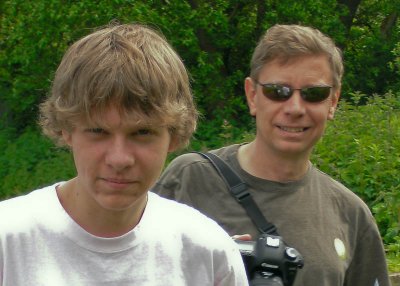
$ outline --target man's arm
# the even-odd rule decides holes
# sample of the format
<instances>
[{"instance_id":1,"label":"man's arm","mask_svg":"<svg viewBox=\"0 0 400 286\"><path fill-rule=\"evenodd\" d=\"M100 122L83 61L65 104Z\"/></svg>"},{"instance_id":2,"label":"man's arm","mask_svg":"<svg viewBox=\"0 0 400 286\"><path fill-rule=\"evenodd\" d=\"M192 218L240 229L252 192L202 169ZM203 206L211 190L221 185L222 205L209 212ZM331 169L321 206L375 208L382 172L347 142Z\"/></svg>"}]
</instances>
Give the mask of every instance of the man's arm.
<instances>
[{"instance_id":1,"label":"man's arm","mask_svg":"<svg viewBox=\"0 0 400 286\"><path fill-rule=\"evenodd\" d=\"M390 282L388 274L386 259L382 241L377 227L375 223L371 222L364 233L362 233L358 242L357 243L357 247L354 254L353 259L346 273L345 284L347 286L389 286Z\"/></svg>"},{"instance_id":2,"label":"man's arm","mask_svg":"<svg viewBox=\"0 0 400 286\"><path fill-rule=\"evenodd\" d=\"M152 187L152 191L158 194L163 197L187 204L193 206L193 201L189 193L189 189L192 184L192 188L196 187L194 184L195 176L190 176L192 161L195 162L194 154L189 153L180 156L174 159L167 167L163 172L156 184Z\"/></svg>"}]
</instances>

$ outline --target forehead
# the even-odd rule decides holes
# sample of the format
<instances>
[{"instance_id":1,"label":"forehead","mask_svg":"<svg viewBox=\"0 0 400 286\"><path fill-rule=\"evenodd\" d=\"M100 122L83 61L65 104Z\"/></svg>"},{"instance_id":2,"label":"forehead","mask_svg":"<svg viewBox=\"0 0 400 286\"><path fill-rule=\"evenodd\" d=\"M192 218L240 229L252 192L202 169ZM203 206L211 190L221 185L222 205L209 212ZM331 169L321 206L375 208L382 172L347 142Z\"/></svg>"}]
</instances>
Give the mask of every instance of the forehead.
<instances>
[{"instance_id":1,"label":"forehead","mask_svg":"<svg viewBox=\"0 0 400 286\"><path fill-rule=\"evenodd\" d=\"M328 57L323 55L314 56L302 56L289 59L284 61L279 59L276 59L270 62L266 63L260 71L259 80L263 82L267 80L279 83L279 82L286 83L295 83L299 81L303 81L313 83L322 81L327 83L331 83L333 75L330 65Z\"/></svg>"},{"instance_id":2,"label":"forehead","mask_svg":"<svg viewBox=\"0 0 400 286\"><path fill-rule=\"evenodd\" d=\"M135 110L125 110L116 108L112 106L101 110L92 110L87 116L80 118L80 123L87 125L92 125L105 127L130 126L165 126L166 121L161 114L156 114L148 115L141 111Z\"/></svg>"}]
</instances>

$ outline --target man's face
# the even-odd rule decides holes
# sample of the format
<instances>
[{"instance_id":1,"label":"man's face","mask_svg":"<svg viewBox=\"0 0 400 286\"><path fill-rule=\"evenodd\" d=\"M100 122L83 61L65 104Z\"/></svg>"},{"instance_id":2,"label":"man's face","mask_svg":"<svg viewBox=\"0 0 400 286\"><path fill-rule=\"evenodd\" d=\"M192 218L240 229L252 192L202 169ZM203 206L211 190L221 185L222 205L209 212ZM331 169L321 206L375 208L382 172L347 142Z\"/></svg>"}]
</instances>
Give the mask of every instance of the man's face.
<instances>
[{"instance_id":1,"label":"man's face","mask_svg":"<svg viewBox=\"0 0 400 286\"><path fill-rule=\"evenodd\" d=\"M143 205L148 190L155 182L162 170L168 152L174 149L169 132L165 126L156 125L144 116L138 115L128 121L122 118L116 108L110 108L101 117L103 124L89 124L84 121L78 123L72 132L63 131L64 138L72 150L77 171L74 188L74 192L80 195L80 202L93 211L97 208L114 211L129 210L138 205Z\"/></svg>"},{"instance_id":2,"label":"man's face","mask_svg":"<svg viewBox=\"0 0 400 286\"><path fill-rule=\"evenodd\" d=\"M250 113L256 117L257 133L255 142L265 147L266 152L271 152L285 156L308 158L311 152L313 147L323 134L327 120L333 119L334 112L340 95L340 91L331 91L329 98L321 102L311 103L302 99L298 90L294 91L293 95L286 101L274 101L265 97L262 92L262 87L254 82L248 77L245 82L245 87ZM279 84L287 86L295 89L316 86L332 86L332 75L328 59L324 56L303 56L294 59L284 64L276 60L266 64L261 71L258 80L259 83Z\"/></svg>"}]
</instances>

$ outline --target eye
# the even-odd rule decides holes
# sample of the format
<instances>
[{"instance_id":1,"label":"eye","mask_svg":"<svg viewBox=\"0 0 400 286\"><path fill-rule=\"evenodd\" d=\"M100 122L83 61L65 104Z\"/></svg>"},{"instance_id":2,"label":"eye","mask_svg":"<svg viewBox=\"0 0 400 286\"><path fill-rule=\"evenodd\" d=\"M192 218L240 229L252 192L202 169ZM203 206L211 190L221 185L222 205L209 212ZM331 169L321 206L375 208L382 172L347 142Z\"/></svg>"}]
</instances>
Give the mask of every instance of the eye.
<instances>
[{"instance_id":1,"label":"eye","mask_svg":"<svg viewBox=\"0 0 400 286\"><path fill-rule=\"evenodd\" d=\"M154 131L150 129L146 128L143 128L138 130L134 133L137 135L142 136L154 134Z\"/></svg>"},{"instance_id":2,"label":"eye","mask_svg":"<svg viewBox=\"0 0 400 286\"><path fill-rule=\"evenodd\" d=\"M90 133L95 134L106 134L106 131L102 128L89 128L84 131Z\"/></svg>"}]
</instances>

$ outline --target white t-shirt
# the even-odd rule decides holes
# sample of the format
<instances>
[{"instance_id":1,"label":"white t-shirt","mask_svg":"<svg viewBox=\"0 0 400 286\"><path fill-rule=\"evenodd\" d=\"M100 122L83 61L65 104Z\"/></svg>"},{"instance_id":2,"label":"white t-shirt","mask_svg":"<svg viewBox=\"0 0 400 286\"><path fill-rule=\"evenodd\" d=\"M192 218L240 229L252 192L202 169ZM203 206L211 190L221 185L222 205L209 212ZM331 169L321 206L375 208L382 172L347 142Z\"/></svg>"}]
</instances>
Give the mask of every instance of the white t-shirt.
<instances>
[{"instance_id":1,"label":"white t-shirt","mask_svg":"<svg viewBox=\"0 0 400 286\"><path fill-rule=\"evenodd\" d=\"M149 193L148 203L140 222L133 230L119 237L111 238L104 238L93 236L78 225L65 211L59 201L55 189L57 184L31 192L27 195L0 202L0 286L18 286L22 285L49 286L153 285L172 286L188 285L192 286L219 285L248 285L244 267L236 245L229 236L213 221L188 206L164 199L153 193Z\"/></svg>"}]
</instances>

